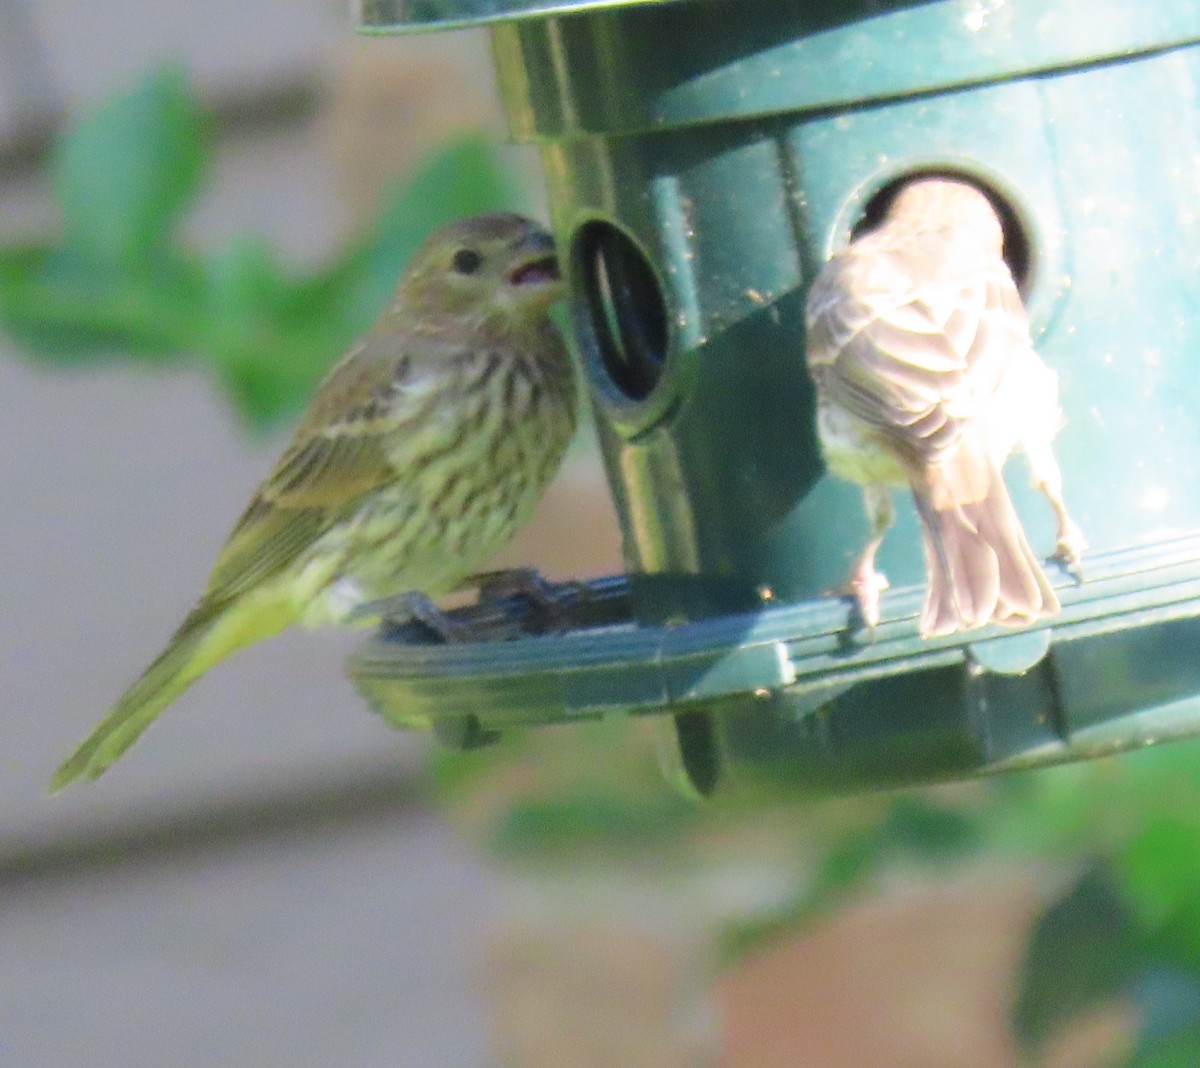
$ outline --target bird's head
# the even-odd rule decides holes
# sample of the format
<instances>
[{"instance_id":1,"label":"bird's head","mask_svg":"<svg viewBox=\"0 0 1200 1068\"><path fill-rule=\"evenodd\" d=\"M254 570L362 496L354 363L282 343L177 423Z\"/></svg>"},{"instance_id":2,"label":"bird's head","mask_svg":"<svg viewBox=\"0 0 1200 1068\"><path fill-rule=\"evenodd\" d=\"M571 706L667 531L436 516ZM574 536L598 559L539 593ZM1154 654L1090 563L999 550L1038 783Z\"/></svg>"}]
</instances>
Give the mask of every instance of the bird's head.
<instances>
[{"instance_id":1,"label":"bird's head","mask_svg":"<svg viewBox=\"0 0 1200 1068\"><path fill-rule=\"evenodd\" d=\"M413 256L398 288L396 310L422 321L488 322L499 318L516 322L540 315L564 292L552 236L534 221L514 213L488 213L459 221L435 231Z\"/></svg>"},{"instance_id":2,"label":"bird's head","mask_svg":"<svg viewBox=\"0 0 1200 1068\"><path fill-rule=\"evenodd\" d=\"M1000 255L1003 245L1003 231L1001 221L990 199L980 188L968 181L949 177L923 177L906 184L896 196L888 211L888 219L914 230L946 230L986 242L987 247Z\"/></svg>"}]
</instances>

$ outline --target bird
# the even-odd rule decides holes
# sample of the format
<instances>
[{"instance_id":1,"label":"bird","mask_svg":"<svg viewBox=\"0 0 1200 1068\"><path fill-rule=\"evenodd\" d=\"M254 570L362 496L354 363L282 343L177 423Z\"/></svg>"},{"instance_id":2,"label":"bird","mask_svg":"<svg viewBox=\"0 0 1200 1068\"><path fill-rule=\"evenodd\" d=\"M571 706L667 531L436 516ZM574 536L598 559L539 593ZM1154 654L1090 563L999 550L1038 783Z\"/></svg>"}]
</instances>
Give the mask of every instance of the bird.
<instances>
[{"instance_id":1,"label":"bird","mask_svg":"<svg viewBox=\"0 0 1200 1068\"><path fill-rule=\"evenodd\" d=\"M944 636L994 623L1020 627L1056 615L1061 605L1040 561L1031 548L1001 473L1011 453L1024 453L1034 483L1053 508L1058 526L1055 557L1080 578L1085 539L1067 510L1053 442L1062 422L1057 374L1035 352L1026 311L1005 259L1003 222L988 195L969 180L937 175L917 177L900 186L877 227L855 237L820 269L807 296L805 322L806 365L815 390L817 435L827 468L838 477L861 486L870 534L839 593L851 595L863 622L873 631L880 619L880 595L889 583L875 567L875 556L894 517L893 487L910 488L920 524L928 584L918 629L923 637Z\"/></svg>"},{"instance_id":2,"label":"bird","mask_svg":"<svg viewBox=\"0 0 1200 1068\"><path fill-rule=\"evenodd\" d=\"M296 623L308 626L360 622L364 610L410 591L432 597L461 588L528 520L575 433L576 385L571 356L548 310L564 293L553 237L534 220L503 211L460 220L432 233L414 254L377 321L320 382L286 450L256 492L222 547L201 598L158 656L54 775L50 788L101 775L190 684L231 653Z\"/></svg>"}]
</instances>

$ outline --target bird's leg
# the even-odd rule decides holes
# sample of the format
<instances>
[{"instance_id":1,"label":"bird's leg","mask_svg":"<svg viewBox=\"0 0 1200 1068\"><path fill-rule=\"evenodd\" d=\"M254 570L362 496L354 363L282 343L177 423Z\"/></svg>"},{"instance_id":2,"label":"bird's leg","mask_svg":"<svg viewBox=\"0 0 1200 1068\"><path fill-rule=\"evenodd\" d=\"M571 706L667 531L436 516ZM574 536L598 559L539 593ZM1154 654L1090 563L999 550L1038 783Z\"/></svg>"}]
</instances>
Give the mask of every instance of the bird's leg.
<instances>
[{"instance_id":1,"label":"bird's leg","mask_svg":"<svg viewBox=\"0 0 1200 1068\"><path fill-rule=\"evenodd\" d=\"M417 624L442 642L449 644L462 643L472 640L470 628L455 621L426 595L418 592L406 592L398 595L364 603L355 609L350 618L379 617L385 630L393 631L409 624Z\"/></svg>"},{"instance_id":2,"label":"bird's leg","mask_svg":"<svg viewBox=\"0 0 1200 1068\"><path fill-rule=\"evenodd\" d=\"M550 631L564 631L580 624L588 596L587 584L575 582L555 583L548 580L535 568L513 568L479 573L470 576L461 583L459 588L477 588L479 601L515 596L523 597L533 609L534 623L527 628L539 633Z\"/></svg>"},{"instance_id":3,"label":"bird's leg","mask_svg":"<svg viewBox=\"0 0 1200 1068\"><path fill-rule=\"evenodd\" d=\"M1081 561L1082 555L1088 546L1080 528L1068 515L1063 497L1061 472L1051 446L1047 443L1032 449L1025 447L1034 485L1048 500L1055 513L1057 524L1057 540L1054 556L1081 583L1083 576Z\"/></svg>"},{"instance_id":4,"label":"bird's leg","mask_svg":"<svg viewBox=\"0 0 1200 1068\"><path fill-rule=\"evenodd\" d=\"M880 594L890 587L886 576L875 569L875 557L894 518L894 508L890 489L883 485L865 485L862 490L864 505L870 528L869 539L855 559L847 582L839 592L844 596L852 596L864 624L873 631L880 621Z\"/></svg>"}]
</instances>

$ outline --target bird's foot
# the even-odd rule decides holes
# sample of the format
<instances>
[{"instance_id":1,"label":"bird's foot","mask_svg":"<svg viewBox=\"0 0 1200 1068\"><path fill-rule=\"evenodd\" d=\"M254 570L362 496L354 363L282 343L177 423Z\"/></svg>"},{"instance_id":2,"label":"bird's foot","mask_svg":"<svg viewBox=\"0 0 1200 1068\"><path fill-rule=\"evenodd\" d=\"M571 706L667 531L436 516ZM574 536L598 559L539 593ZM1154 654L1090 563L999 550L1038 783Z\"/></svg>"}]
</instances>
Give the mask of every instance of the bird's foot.
<instances>
[{"instance_id":1,"label":"bird's foot","mask_svg":"<svg viewBox=\"0 0 1200 1068\"><path fill-rule=\"evenodd\" d=\"M870 630L874 630L880 622L880 606L881 594L890 588L890 583L884 574L870 566L860 566L855 567L847 581L829 592L830 595L851 599L863 624Z\"/></svg>"},{"instance_id":2,"label":"bird's foot","mask_svg":"<svg viewBox=\"0 0 1200 1068\"><path fill-rule=\"evenodd\" d=\"M1059 532L1054 558L1081 584L1083 580L1082 556L1088 546L1079 526L1068 519Z\"/></svg>"},{"instance_id":3,"label":"bird's foot","mask_svg":"<svg viewBox=\"0 0 1200 1068\"><path fill-rule=\"evenodd\" d=\"M418 592L407 592L398 595L364 603L353 612L351 618L378 617L385 632L394 632L406 626L415 625L426 631L435 639L445 644L462 643L472 639L468 628L456 622L426 595Z\"/></svg>"},{"instance_id":4,"label":"bird's foot","mask_svg":"<svg viewBox=\"0 0 1200 1068\"><path fill-rule=\"evenodd\" d=\"M464 579L459 588L466 589L473 588L477 590L480 601L508 596L521 596L538 603L549 603L557 598L557 586L548 580L536 568L521 567L474 573Z\"/></svg>"},{"instance_id":5,"label":"bird's foot","mask_svg":"<svg viewBox=\"0 0 1200 1068\"><path fill-rule=\"evenodd\" d=\"M582 622L589 595L587 584L576 582L555 583L545 578L538 570L531 568L514 568L480 573L471 576L461 584L462 588L476 587L479 602L513 596L525 599L531 610L530 615L521 628L537 634L568 631Z\"/></svg>"}]
</instances>

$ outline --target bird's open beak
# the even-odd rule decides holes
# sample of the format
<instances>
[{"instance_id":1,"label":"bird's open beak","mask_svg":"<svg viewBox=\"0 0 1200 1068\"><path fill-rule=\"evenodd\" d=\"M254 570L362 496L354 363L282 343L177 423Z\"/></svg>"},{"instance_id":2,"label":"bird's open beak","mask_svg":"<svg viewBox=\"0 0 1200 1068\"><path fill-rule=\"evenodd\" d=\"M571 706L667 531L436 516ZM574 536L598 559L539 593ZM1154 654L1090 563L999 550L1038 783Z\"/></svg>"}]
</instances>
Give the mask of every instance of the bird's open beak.
<instances>
[{"instance_id":1,"label":"bird's open beak","mask_svg":"<svg viewBox=\"0 0 1200 1068\"><path fill-rule=\"evenodd\" d=\"M557 283L561 279L556 256L550 255L530 260L519 265L508 273L508 280L510 284L518 286L534 284L546 284Z\"/></svg>"},{"instance_id":2,"label":"bird's open beak","mask_svg":"<svg viewBox=\"0 0 1200 1068\"><path fill-rule=\"evenodd\" d=\"M542 230L533 230L513 248L521 257L516 266L508 272L507 281L514 286L554 284L561 280L561 276L553 238Z\"/></svg>"}]
</instances>

